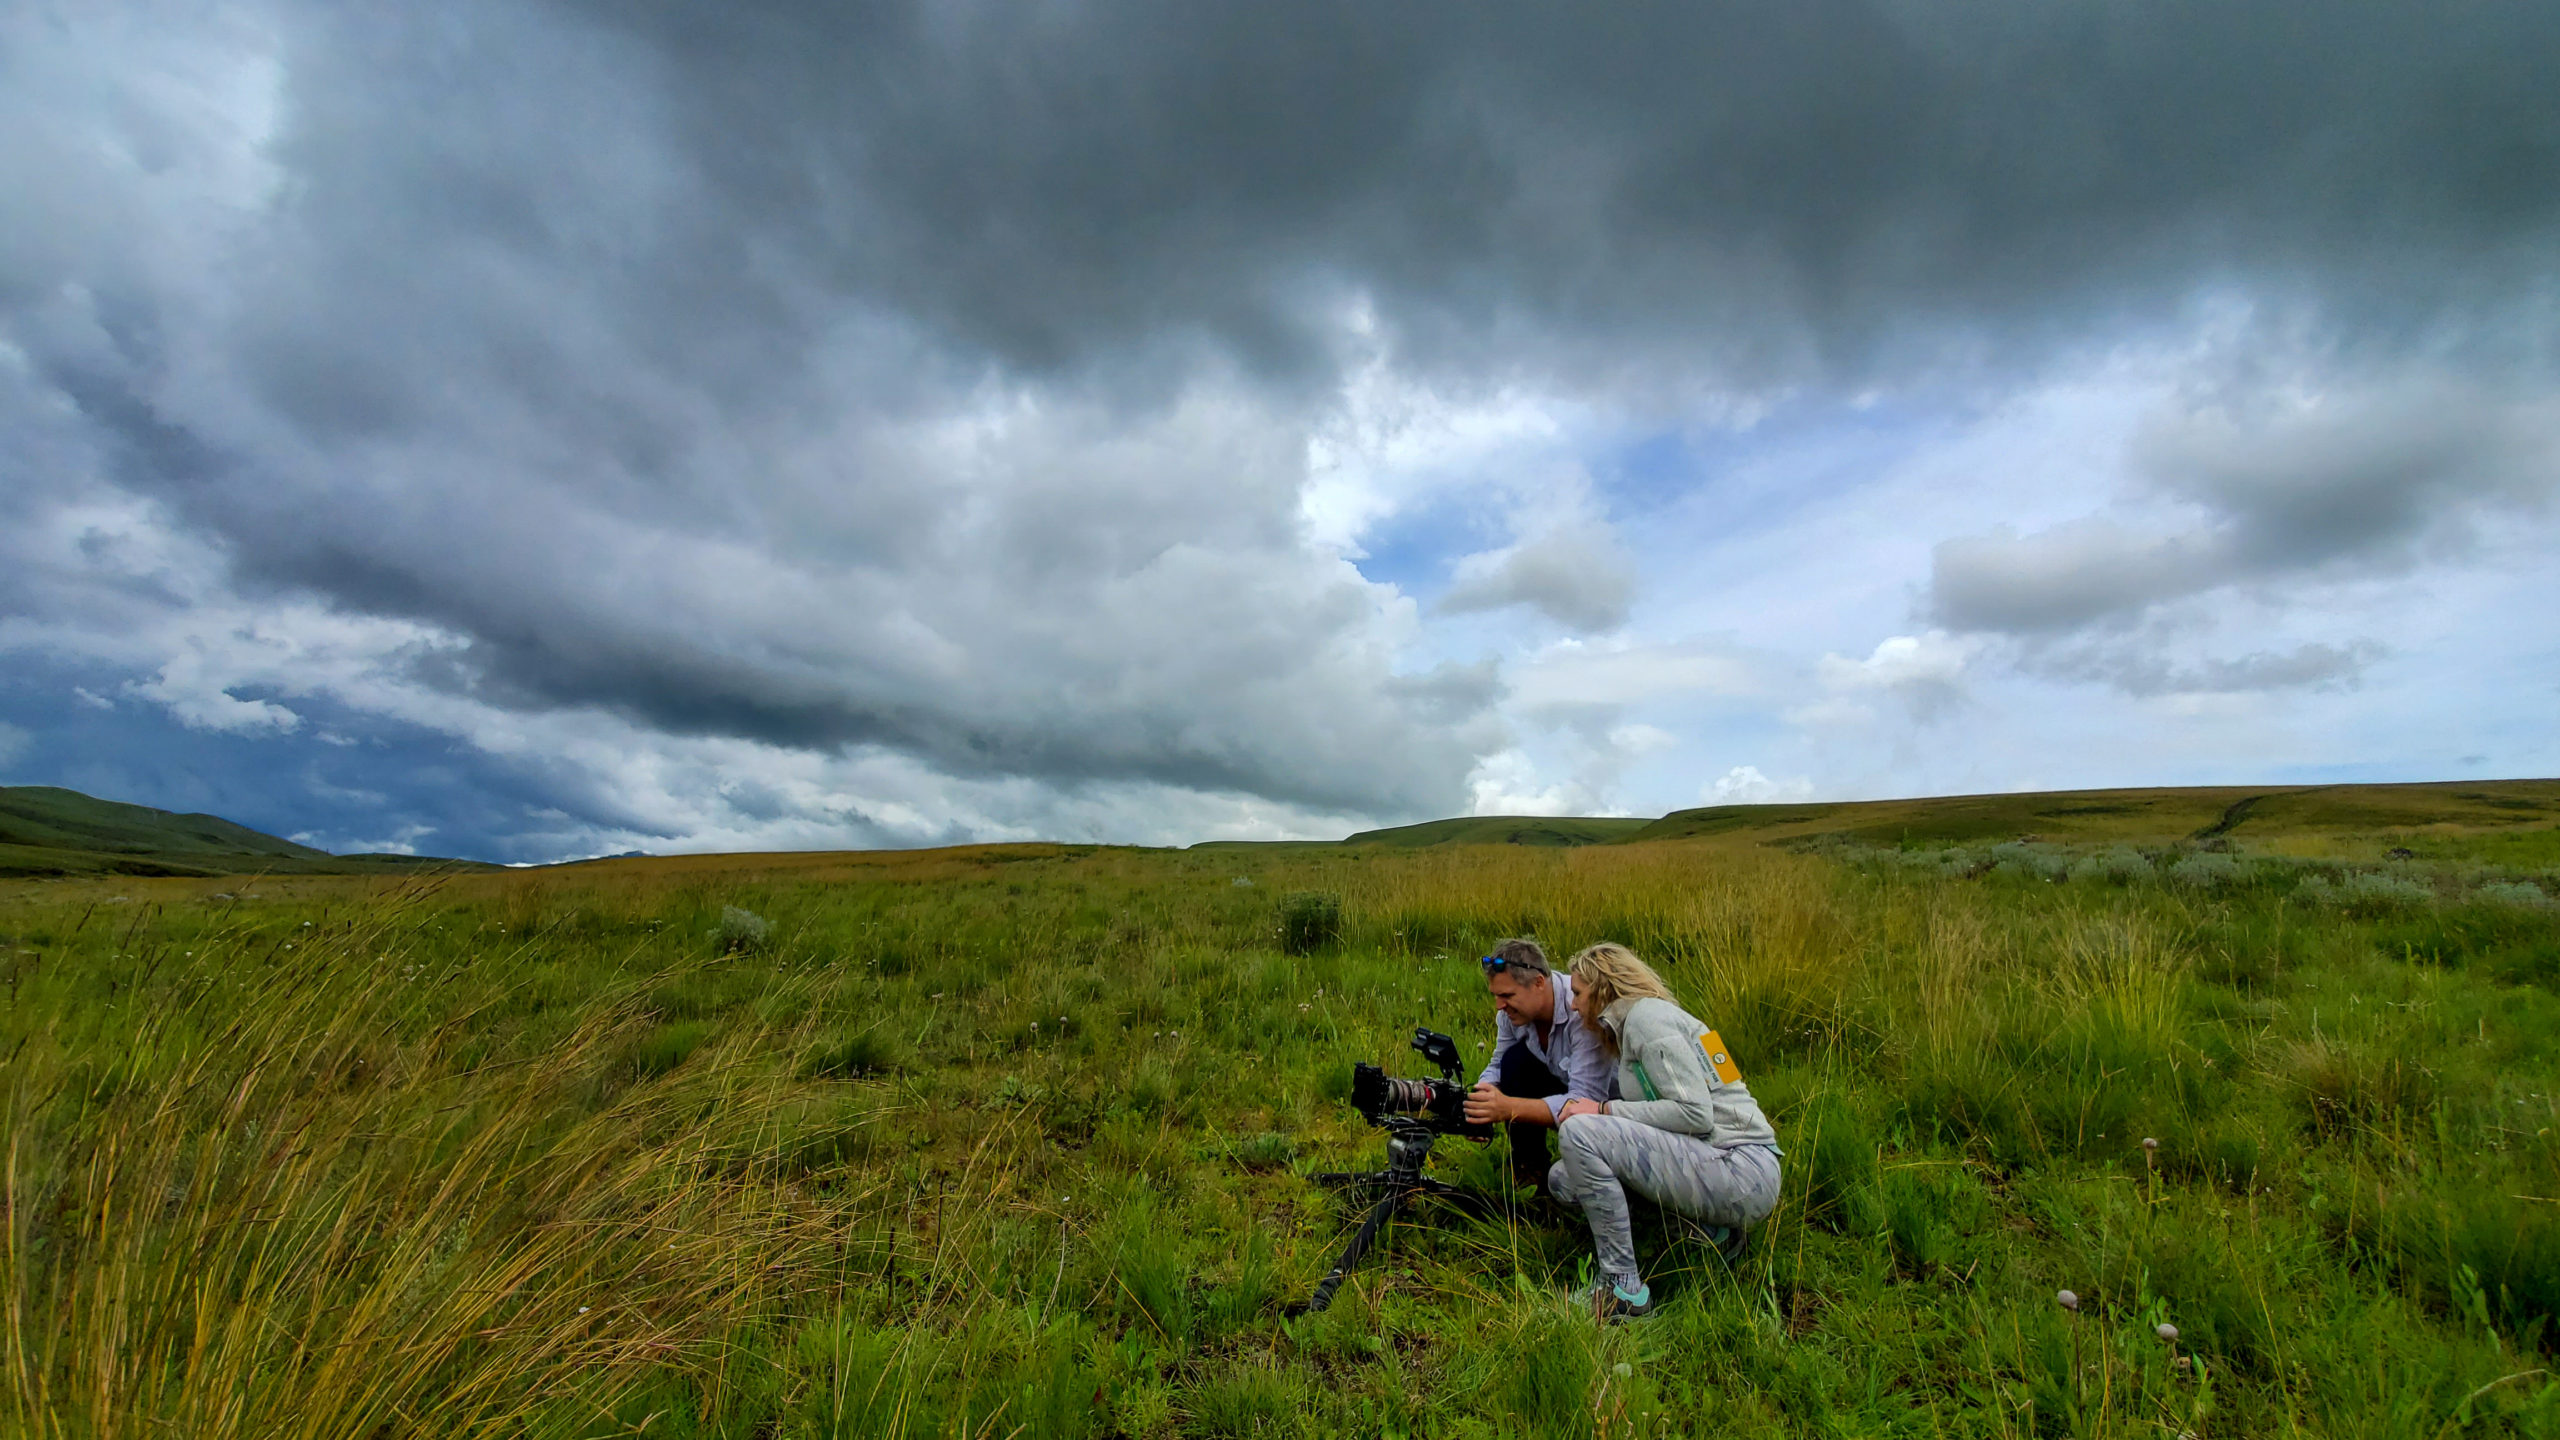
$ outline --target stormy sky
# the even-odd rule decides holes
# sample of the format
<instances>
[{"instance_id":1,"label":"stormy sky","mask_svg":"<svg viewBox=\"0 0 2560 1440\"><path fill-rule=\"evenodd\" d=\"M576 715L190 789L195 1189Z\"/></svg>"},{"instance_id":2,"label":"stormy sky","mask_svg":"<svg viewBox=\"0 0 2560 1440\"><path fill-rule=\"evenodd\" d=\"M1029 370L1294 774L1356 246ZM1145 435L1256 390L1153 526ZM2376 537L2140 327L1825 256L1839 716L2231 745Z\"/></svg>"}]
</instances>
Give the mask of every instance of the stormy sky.
<instances>
[{"instance_id":1,"label":"stormy sky","mask_svg":"<svg viewBox=\"0 0 2560 1440\"><path fill-rule=\"evenodd\" d=\"M220 814L320 845L535 861L610 851L1313 836L1458 813L1656 813L1698 803L2089 786L2553 775L2560 685L2560 10L2545 3L1439 4L834 3L37 4L0 11L0 778Z\"/></svg>"}]
</instances>

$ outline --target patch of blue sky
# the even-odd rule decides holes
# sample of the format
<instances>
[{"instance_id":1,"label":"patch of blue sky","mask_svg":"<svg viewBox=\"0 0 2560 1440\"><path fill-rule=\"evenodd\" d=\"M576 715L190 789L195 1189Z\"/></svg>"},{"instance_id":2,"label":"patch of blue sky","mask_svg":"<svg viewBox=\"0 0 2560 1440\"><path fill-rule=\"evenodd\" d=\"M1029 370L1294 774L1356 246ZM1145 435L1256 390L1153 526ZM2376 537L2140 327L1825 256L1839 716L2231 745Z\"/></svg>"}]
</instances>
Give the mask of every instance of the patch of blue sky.
<instances>
[{"instance_id":1,"label":"patch of blue sky","mask_svg":"<svg viewBox=\"0 0 2560 1440\"><path fill-rule=\"evenodd\" d=\"M1380 518L1361 537L1362 555L1353 563L1370 582L1392 585L1426 606L1448 588L1454 564L1462 557L1511 542L1498 513L1485 507L1480 498L1463 492L1442 492L1426 504Z\"/></svg>"},{"instance_id":2,"label":"patch of blue sky","mask_svg":"<svg viewBox=\"0 0 2560 1440\"><path fill-rule=\"evenodd\" d=\"M2493 767L2463 766L2460 759L2429 755L2423 759L2357 760L2274 765L2267 770L2265 783L2277 786L2335 784L2391 784L2437 782L2452 778L2547 778L2530 770L2518 769L2511 774ZM2247 784L2256 782L2243 778L2225 783Z\"/></svg>"},{"instance_id":3,"label":"patch of blue sky","mask_svg":"<svg viewBox=\"0 0 2560 1440\"><path fill-rule=\"evenodd\" d=\"M1662 429L1636 435L1593 457L1588 467L1611 520L1622 522L1710 523L1721 532L1749 531L1781 523L1807 507L1854 490L1896 462L1946 438L1968 418L1952 408L1886 400L1864 405L1828 399L1784 405L1746 425L1713 424Z\"/></svg>"},{"instance_id":4,"label":"patch of blue sky","mask_svg":"<svg viewBox=\"0 0 2560 1440\"><path fill-rule=\"evenodd\" d=\"M63 786L100 798L180 812L208 813L337 853L392 847L448 857L502 861L551 860L576 852L581 832L615 829L618 819L548 776L474 749L436 731L347 710L314 698L242 695L288 703L303 721L291 731L232 732L188 727L155 703L122 692L129 676L100 667L18 655L0 678L0 720L27 736L0 773L0 784Z\"/></svg>"}]
</instances>

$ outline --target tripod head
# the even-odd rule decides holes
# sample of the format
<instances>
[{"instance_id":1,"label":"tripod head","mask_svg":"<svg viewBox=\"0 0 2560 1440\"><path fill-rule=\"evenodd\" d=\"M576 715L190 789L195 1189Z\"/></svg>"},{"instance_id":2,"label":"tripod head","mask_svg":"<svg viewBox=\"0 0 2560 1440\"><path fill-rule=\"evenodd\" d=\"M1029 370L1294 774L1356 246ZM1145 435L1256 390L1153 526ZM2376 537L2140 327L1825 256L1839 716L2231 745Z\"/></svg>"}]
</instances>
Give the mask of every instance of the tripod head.
<instances>
[{"instance_id":1,"label":"tripod head","mask_svg":"<svg viewBox=\"0 0 2560 1440\"><path fill-rule=\"evenodd\" d=\"M1383 1121L1383 1127L1388 1131L1387 1148L1387 1165L1382 1177L1386 1183L1409 1186L1419 1182L1433 1144L1439 1132L1431 1125L1410 1117L1395 1116Z\"/></svg>"}]
</instances>

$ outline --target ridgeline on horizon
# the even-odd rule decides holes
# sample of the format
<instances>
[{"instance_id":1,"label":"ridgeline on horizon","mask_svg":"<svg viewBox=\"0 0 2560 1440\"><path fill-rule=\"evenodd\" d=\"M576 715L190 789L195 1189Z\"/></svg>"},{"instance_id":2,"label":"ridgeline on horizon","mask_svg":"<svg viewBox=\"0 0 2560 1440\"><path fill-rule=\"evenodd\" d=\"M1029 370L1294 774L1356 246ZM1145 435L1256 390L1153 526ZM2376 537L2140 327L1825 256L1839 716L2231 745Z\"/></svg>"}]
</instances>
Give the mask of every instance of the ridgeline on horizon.
<instances>
[{"instance_id":1,"label":"ridgeline on horizon","mask_svg":"<svg viewBox=\"0 0 2560 1440\"><path fill-rule=\"evenodd\" d=\"M1883 845L2029 839L2146 844L2271 843L2317 836L2335 844L2354 839L2377 852L2423 836L2514 833L2540 826L2560 826L2560 779L2405 783L2151 788L2019 793L1884 800L1720 805L1679 810L1660 817L1472 816L1357 832L1339 841L1209 841L1188 849L1299 847L1416 849L1454 844L1561 848L1742 835L1791 848L1836 843ZM0 877L126 876L180 878L243 874L368 874L436 868L496 869L487 862L403 854L332 854L207 814L185 814L101 799L59 786L0 787ZM650 858L634 851L605 861Z\"/></svg>"}]
</instances>

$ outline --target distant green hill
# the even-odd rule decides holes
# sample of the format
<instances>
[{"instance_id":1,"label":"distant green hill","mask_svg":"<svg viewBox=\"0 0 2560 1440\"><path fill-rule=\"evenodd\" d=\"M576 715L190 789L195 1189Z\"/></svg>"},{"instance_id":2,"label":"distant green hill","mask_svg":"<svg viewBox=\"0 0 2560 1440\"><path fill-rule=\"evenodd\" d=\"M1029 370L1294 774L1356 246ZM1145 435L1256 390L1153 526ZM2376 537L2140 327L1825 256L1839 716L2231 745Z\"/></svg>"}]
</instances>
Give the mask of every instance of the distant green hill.
<instances>
[{"instance_id":1,"label":"distant green hill","mask_svg":"<svg viewBox=\"0 0 2560 1440\"><path fill-rule=\"evenodd\" d=\"M363 873L458 864L487 869L477 864L399 855L336 855L259 832L209 814L183 814L95 798L63 787L0 787L0 875L33 876L99 874L198 876L245 873Z\"/></svg>"},{"instance_id":2,"label":"distant green hill","mask_svg":"<svg viewBox=\"0 0 2560 1440\"><path fill-rule=\"evenodd\" d=\"M2067 844L2162 844L2223 838L2239 844L2291 849L2372 849L2406 846L2423 855L2529 864L2560 862L2560 780L2500 780L2397 784L2160 788L1995 794L1872 801L1719 806L1677 811L1656 820L1584 817L1462 817L1361 832L1338 842L1217 842L1193 848L1335 848L1370 845L1402 848L1489 843L1555 847L1725 837L1782 845L1838 840L1872 845L1976 843L2028 838Z\"/></svg>"},{"instance_id":3,"label":"distant green hill","mask_svg":"<svg viewBox=\"0 0 2560 1440\"><path fill-rule=\"evenodd\" d=\"M2214 787L2027 793L1813 804L1718 806L1675 812L1618 839L1620 843L1730 835L1780 842L1833 838L1871 844L1970 842L2028 837L2070 843L2155 842L2225 838L2236 842L2318 844L2387 839L2451 853L2493 848L2546 848L2536 832L2560 842L2560 779L2309 786Z\"/></svg>"},{"instance_id":4,"label":"distant green hill","mask_svg":"<svg viewBox=\"0 0 2560 1440\"><path fill-rule=\"evenodd\" d=\"M1455 818L1356 833L1340 843L1347 845L1371 844L1410 848L1455 844L1505 844L1550 847L1567 847L1603 843L1632 835L1653 822L1633 817L1610 818L1487 816Z\"/></svg>"}]
</instances>

